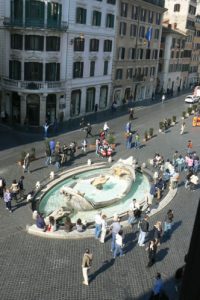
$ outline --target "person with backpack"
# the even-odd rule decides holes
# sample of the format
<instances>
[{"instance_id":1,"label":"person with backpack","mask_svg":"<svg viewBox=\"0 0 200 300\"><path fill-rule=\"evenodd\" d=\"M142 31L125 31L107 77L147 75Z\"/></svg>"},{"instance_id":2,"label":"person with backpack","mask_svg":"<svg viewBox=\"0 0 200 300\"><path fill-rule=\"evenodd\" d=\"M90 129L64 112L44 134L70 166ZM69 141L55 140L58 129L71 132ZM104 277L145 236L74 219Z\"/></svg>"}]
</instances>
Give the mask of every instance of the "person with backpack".
<instances>
[{"instance_id":1,"label":"person with backpack","mask_svg":"<svg viewBox=\"0 0 200 300\"><path fill-rule=\"evenodd\" d=\"M148 217L146 214L143 220L141 220L138 224L138 228L139 226L140 231L138 239L138 245L141 246L145 246L145 239L147 234L149 230L149 226Z\"/></svg>"}]
</instances>

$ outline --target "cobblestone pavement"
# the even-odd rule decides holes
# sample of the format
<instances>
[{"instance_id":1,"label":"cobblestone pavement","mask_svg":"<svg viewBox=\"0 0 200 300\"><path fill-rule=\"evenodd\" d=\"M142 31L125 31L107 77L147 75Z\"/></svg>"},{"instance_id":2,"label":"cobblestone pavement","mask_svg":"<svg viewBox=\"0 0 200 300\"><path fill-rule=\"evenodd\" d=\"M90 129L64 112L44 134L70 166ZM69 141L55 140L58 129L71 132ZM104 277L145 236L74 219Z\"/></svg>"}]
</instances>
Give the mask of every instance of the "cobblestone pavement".
<instances>
[{"instance_id":1,"label":"cobblestone pavement","mask_svg":"<svg viewBox=\"0 0 200 300\"><path fill-rule=\"evenodd\" d=\"M175 270L182 265L184 256L187 252L198 202L199 191L192 192L186 191L181 183L177 195L169 206L160 213L150 219L151 229L155 221L163 219L168 208L173 208L175 216L175 220L171 239L163 242L159 248L156 263L152 268L147 269L147 254L144 247L138 247L136 238L138 233L136 229L134 233L129 229L125 229L125 250L126 256L112 261L112 254L110 250L110 239L103 245L94 239L76 240L52 240L35 237L27 234L25 230L26 224L32 224L30 207L25 203L21 203L16 206L12 214L5 210L4 203L0 202L0 215L1 219L0 228L0 257L1 265L0 280L1 300L30 300L34 299L43 300L65 299L74 300L79 299L116 300L147 299L152 286L155 274L158 271L162 273L166 288L171 300L177 300L173 279ZM184 109L183 96L163 104L158 104L138 110L133 125L134 129L139 129L142 135L146 129L153 127L157 136L142 146L141 150L125 150L123 132L127 116L121 116L116 119L109 120L110 127L114 130L118 145L114 160L133 155L141 162L145 161L158 151L166 157L172 156L173 151L177 149L184 152L188 138L193 139L194 149L199 153L199 128L191 128L191 117L186 120L186 129L187 133L182 136L179 135L180 123L173 127L165 134L158 134L158 124L164 117L179 116ZM31 164L32 173L25 175L25 187L27 192L32 189L36 181L48 176L51 170L54 170L54 165L48 168L44 167L44 150L43 141L36 141L34 137L12 131L0 126L1 141L0 172L7 180L9 186L12 179L21 177L22 171L16 163L22 150L27 150L35 146L38 159ZM90 248L94 255L94 259L91 271L91 282L89 287L82 286L81 260L85 247ZM62 142L69 142L73 139L79 140L84 137L81 131L76 131L56 138ZM73 167L86 162L88 158L98 160L92 151L85 156L78 154L76 160L65 168ZM97 132L99 124L92 129Z\"/></svg>"}]
</instances>

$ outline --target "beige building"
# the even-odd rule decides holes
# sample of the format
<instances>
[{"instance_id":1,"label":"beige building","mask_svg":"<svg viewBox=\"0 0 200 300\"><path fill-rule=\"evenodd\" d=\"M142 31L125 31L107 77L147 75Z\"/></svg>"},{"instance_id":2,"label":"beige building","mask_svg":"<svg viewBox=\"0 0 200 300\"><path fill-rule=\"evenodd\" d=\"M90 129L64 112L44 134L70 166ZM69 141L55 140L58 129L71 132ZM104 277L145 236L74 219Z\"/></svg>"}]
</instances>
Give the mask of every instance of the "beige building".
<instances>
[{"instance_id":1,"label":"beige building","mask_svg":"<svg viewBox=\"0 0 200 300\"><path fill-rule=\"evenodd\" d=\"M198 83L199 85L200 79L200 15L197 15L195 21L195 31L193 43L193 58L192 56L193 63L196 65L192 68L195 68L196 78L196 83Z\"/></svg>"},{"instance_id":2,"label":"beige building","mask_svg":"<svg viewBox=\"0 0 200 300\"><path fill-rule=\"evenodd\" d=\"M135 0L134 2L129 0L118 1L118 11L116 28L117 32L116 34L115 55L113 65L113 101L115 101L119 106L125 98L125 100L131 99L135 101L150 98L155 91L156 86L159 56L159 52L161 36L163 12L165 11L164 6L164 1L143 1Z\"/></svg>"},{"instance_id":3,"label":"beige building","mask_svg":"<svg viewBox=\"0 0 200 300\"><path fill-rule=\"evenodd\" d=\"M171 24L163 25L160 52L160 57L158 75L157 87L156 92L158 93L162 93L164 92L168 94L172 94L173 92L177 92L185 88L186 86L188 74L187 66L188 64L187 51L184 50L186 42L187 36L186 34L177 29L172 28Z\"/></svg>"},{"instance_id":4,"label":"beige building","mask_svg":"<svg viewBox=\"0 0 200 300\"><path fill-rule=\"evenodd\" d=\"M172 28L178 29L185 33L187 37L184 49L185 66L184 71L187 75L187 80L184 85L184 87L188 87L195 83L197 75L196 70L198 64L192 59L193 55L193 42L195 30L195 19L197 4L197 0L175 0L177 1L165 0L165 6L167 10L164 15L164 24L171 24Z\"/></svg>"}]
</instances>

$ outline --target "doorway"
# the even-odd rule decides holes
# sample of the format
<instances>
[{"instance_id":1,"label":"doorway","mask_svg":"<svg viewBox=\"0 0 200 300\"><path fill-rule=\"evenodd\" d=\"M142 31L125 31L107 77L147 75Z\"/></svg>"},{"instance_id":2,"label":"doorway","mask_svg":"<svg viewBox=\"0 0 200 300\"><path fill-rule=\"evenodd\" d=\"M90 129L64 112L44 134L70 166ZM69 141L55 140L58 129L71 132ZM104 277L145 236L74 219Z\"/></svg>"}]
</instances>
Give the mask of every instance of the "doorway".
<instances>
[{"instance_id":1,"label":"doorway","mask_svg":"<svg viewBox=\"0 0 200 300\"><path fill-rule=\"evenodd\" d=\"M28 125L33 126L39 126L40 112L40 99L38 95L28 95L27 98L27 116L26 116L28 120Z\"/></svg>"}]
</instances>

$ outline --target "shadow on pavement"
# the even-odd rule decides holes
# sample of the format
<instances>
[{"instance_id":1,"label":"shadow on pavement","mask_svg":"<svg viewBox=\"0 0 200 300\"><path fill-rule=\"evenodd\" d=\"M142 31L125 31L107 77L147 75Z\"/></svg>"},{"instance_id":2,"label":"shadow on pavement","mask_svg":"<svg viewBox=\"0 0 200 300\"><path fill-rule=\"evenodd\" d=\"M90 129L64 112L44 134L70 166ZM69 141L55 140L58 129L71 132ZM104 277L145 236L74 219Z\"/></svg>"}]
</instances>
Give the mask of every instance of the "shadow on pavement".
<instances>
[{"instance_id":1,"label":"shadow on pavement","mask_svg":"<svg viewBox=\"0 0 200 300\"><path fill-rule=\"evenodd\" d=\"M102 266L89 276L90 280L89 281L91 282L100 274L104 272L111 267L112 267L115 261L116 260L112 258L112 259L104 261Z\"/></svg>"}]
</instances>

